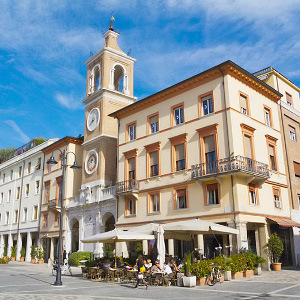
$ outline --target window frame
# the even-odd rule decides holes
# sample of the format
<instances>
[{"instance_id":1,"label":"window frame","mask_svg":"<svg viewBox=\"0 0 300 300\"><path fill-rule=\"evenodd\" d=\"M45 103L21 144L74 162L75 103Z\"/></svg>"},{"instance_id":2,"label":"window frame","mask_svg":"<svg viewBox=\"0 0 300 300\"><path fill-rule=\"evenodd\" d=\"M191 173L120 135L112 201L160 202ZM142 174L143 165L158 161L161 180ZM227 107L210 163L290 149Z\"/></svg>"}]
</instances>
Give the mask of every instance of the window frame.
<instances>
[{"instance_id":1,"label":"window frame","mask_svg":"<svg viewBox=\"0 0 300 300\"><path fill-rule=\"evenodd\" d=\"M176 211L179 211L186 210L190 208L189 205L189 201L188 186L180 186L173 189L174 210ZM179 190L185 190L185 201L186 207L184 208L179 208L178 205L177 191L181 191Z\"/></svg>"},{"instance_id":2,"label":"window frame","mask_svg":"<svg viewBox=\"0 0 300 300\"><path fill-rule=\"evenodd\" d=\"M132 122L131 122L126 125L126 142L128 142L133 141L137 139L137 122L136 120ZM130 139L130 132L129 134L130 127L131 127L134 126L135 128L135 137L134 139Z\"/></svg>"},{"instance_id":3,"label":"window frame","mask_svg":"<svg viewBox=\"0 0 300 300\"><path fill-rule=\"evenodd\" d=\"M269 107L265 105L262 107L264 107L264 115L265 125L269 127L273 128L273 122L272 113L272 109ZM269 113L269 120L270 122L269 126L267 123L266 114L265 112L268 111Z\"/></svg>"},{"instance_id":4,"label":"window frame","mask_svg":"<svg viewBox=\"0 0 300 300\"><path fill-rule=\"evenodd\" d=\"M30 185L28 182L25 186L25 197L29 197L30 189Z\"/></svg>"},{"instance_id":5,"label":"window frame","mask_svg":"<svg viewBox=\"0 0 300 300\"><path fill-rule=\"evenodd\" d=\"M31 174L31 169L32 165L31 167L31 162L28 162L27 167L27 174Z\"/></svg>"},{"instance_id":6,"label":"window frame","mask_svg":"<svg viewBox=\"0 0 300 300\"><path fill-rule=\"evenodd\" d=\"M180 171L187 170L188 168L188 157L187 138L187 133L185 133L178 136L173 137L169 138L171 145L171 169L172 173L175 172L177 172L176 165L176 146L182 144L184 144L184 148L185 154L184 152L185 162L185 169L181 170L177 170Z\"/></svg>"},{"instance_id":7,"label":"window frame","mask_svg":"<svg viewBox=\"0 0 300 300\"><path fill-rule=\"evenodd\" d=\"M33 221L39 220L38 219L38 205L33 205L32 222ZM35 216L35 207L36 209L36 218L34 218Z\"/></svg>"},{"instance_id":8,"label":"window frame","mask_svg":"<svg viewBox=\"0 0 300 300\"><path fill-rule=\"evenodd\" d=\"M149 193L148 194L148 214L160 214L161 212L161 198L160 191L153 191ZM159 209L158 211L154 211L153 208L153 202L152 197L154 196L158 196L158 203Z\"/></svg>"},{"instance_id":9,"label":"window frame","mask_svg":"<svg viewBox=\"0 0 300 300\"><path fill-rule=\"evenodd\" d=\"M221 206L222 203L221 198L220 185L217 181L213 180L215 181L211 181L203 182L203 190L204 198L203 196L204 202L204 206L207 207ZM208 201L208 192L207 187L211 185L217 185L218 195L218 202L220 203L214 204L209 204Z\"/></svg>"},{"instance_id":10,"label":"window frame","mask_svg":"<svg viewBox=\"0 0 300 300\"><path fill-rule=\"evenodd\" d=\"M60 203L59 200L60 202L59 193L59 185L62 184L62 176L60 176L56 178L56 196L55 201L56 199L56 204Z\"/></svg>"},{"instance_id":11,"label":"window frame","mask_svg":"<svg viewBox=\"0 0 300 300\"><path fill-rule=\"evenodd\" d=\"M147 134L149 135L153 134L158 133L160 129L159 126L159 112L156 112L152 114L147 116ZM155 116L157 115L157 131L155 132L151 132L151 126L150 119Z\"/></svg>"},{"instance_id":12,"label":"window frame","mask_svg":"<svg viewBox=\"0 0 300 300\"><path fill-rule=\"evenodd\" d=\"M283 208L282 198L281 195L281 191L280 187L276 187L274 186L272 187L273 195L273 204L275 209L279 209L282 210ZM275 200L275 191L278 191L280 206L281 207L276 207Z\"/></svg>"},{"instance_id":13,"label":"window frame","mask_svg":"<svg viewBox=\"0 0 300 300\"><path fill-rule=\"evenodd\" d=\"M254 206L258 206L259 204L259 200L258 187L256 183L249 183L248 186L248 191L249 205ZM251 203L251 199L250 192L253 191L255 192L255 203Z\"/></svg>"},{"instance_id":14,"label":"window frame","mask_svg":"<svg viewBox=\"0 0 300 300\"><path fill-rule=\"evenodd\" d=\"M286 93L286 101L287 105L291 106L292 108L293 106L293 99L292 95L287 92ZM291 101L288 101L288 99L289 97Z\"/></svg>"},{"instance_id":15,"label":"window frame","mask_svg":"<svg viewBox=\"0 0 300 300\"><path fill-rule=\"evenodd\" d=\"M137 215L137 200L136 198L132 196L129 196L125 198L125 216L128 217L133 217ZM130 213L130 207L129 203L130 201L134 201L134 206L135 210L134 214Z\"/></svg>"},{"instance_id":16,"label":"window frame","mask_svg":"<svg viewBox=\"0 0 300 300\"><path fill-rule=\"evenodd\" d=\"M42 226L43 228L47 228L48 226L48 220L49 222L48 217L49 216L48 211L47 213L43 213L43 222Z\"/></svg>"},{"instance_id":17,"label":"window frame","mask_svg":"<svg viewBox=\"0 0 300 300\"><path fill-rule=\"evenodd\" d=\"M29 208L25 207L23 209L23 215L22 222L27 222L28 218L28 209Z\"/></svg>"},{"instance_id":18,"label":"window frame","mask_svg":"<svg viewBox=\"0 0 300 300\"><path fill-rule=\"evenodd\" d=\"M296 177L300 178L300 163L299 163L295 161L293 161L294 169L295 177Z\"/></svg>"},{"instance_id":19,"label":"window frame","mask_svg":"<svg viewBox=\"0 0 300 300\"><path fill-rule=\"evenodd\" d=\"M161 142L158 142L148 145L145 146L146 152L146 176L147 178L151 178L156 176L160 176L161 174L161 153L160 148ZM151 153L154 153L152 152L157 152L158 154L158 174L156 175L151 176L151 167L150 163L151 157Z\"/></svg>"},{"instance_id":20,"label":"window frame","mask_svg":"<svg viewBox=\"0 0 300 300\"><path fill-rule=\"evenodd\" d=\"M275 171L277 172L279 171L278 166L277 146L277 139L271 136L267 135L266 136L267 148L268 152L269 168L271 171ZM274 151L274 157L275 169L272 168L272 166L270 156L269 146L273 147Z\"/></svg>"},{"instance_id":21,"label":"window frame","mask_svg":"<svg viewBox=\"0 0 300 300\"><path fill-rule=\"evenodd\" d=\"M243 143L244 157L247 158L246 154L245 137L246 136L250 137L251 148L252 158L249 158L255 161L256 159L255 153L254 140L254 131L257 130L245 124L241 124L242 135Z\"/></svg>"},{"instance_id":22,"label":"window frame","mask_svg":"<svg viewBox=\"0 0 300 300\"><path fill-rule=\"evenodd\" d=\"M51 180L47 180L49 181L45 181L44 184L44 199L43 204L48 204L50 200L51 188ZM47 202L46 199L46 187L49 186L49 195L48 199L49 198Z\"/></svg>"},{"instance_id":23,"label":"window frame","mask_svg":"<svg viewBox=\"0 0 300 300\"><path fill-rule=\"evenodd\" d=\"M134 149L123 153L125 157L125 181L130 179L129 176L129 165L128 160L132 158L135 158L135 179L136 181L138 177L137 170L137 149Z\"/></svg>"},{"instance_id":24,"label":"window frame","mask_svg":"<svg viewBox=\"0 0 300 300\"><path fill-rule=\"evenodd\" d=\"M171 127L176 126L178 126L185 123L184 105L184 102L180 102L182 103L179 103L171 107ZM179 108L182 107L183 122L178 124L176 124L175 119L175 110Z\"/></svg>"},{"instance_id":25,"label":"window frame","mask_svg":"<svg viewBox=\"0 0 300 300\"><path fill-rule=\"evenodd\" d=\"M250 112L249 97L248 95L241 91L239 91L239 99L240 113L244 115L251 116ZM245 98L246 100L246 106L247 112L246 114L242 112L241 100L241 96Z\"/></svg>"},{"instance_id":26,"label":"window frame","mask_svg":"<svg viewBox=\"0 0 300 300\"><path fill-rule=\"evenodd\" d=\"M198 96L198 103L199 117L207 116L215 113L215 109L214 98L213 91L208 91L210 92L207 92ZM203 106L203 101L206 101L202 99L208 96L211 95L212 103L212 107L213 111L212 112L205 115L204 113Z\"/></svg>"},{"instance_id":27,"label":"window frame","mask_svg":"<svg viewBox=\"0 0 300 300\"><path fill-rule=\"evenodd\" d=\"M296 135L296 128L290 125L288 125L289 133L289 139L294 142L298 141L297 140ZM291 136L291 133L294 133L294 137L292 140ZM289 129L293 129L294 132L290 132L292 131Z\"/></svg>"}]
</instances>

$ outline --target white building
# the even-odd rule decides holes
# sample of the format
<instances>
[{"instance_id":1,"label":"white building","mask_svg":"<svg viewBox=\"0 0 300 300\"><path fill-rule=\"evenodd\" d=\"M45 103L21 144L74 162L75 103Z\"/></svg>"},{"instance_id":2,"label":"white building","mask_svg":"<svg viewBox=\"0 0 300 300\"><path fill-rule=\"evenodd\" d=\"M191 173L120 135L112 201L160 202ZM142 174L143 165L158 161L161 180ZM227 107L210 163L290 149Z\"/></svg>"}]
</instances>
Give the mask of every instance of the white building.
<instances>
[{"instance_id":1,"label":"white building","mask_svg":"<svg viewBox=\"0 0 300 300\"><path fill-rule=\"evenodd\" d=\"M11 247L14 246L17 248L16 259L20 260L20 252L22 248L26 249L25 261L30 261L30 248L32 244L38 245L40 207L42 192L44 158L43 149L55 141L55 139L51 139L38 145L36 138L25 145L15 150L6 157L2 157L0 165L0 257L2 257L5 247L7 247L7 256L11 257Z\"/></svg>"}]
</instances>

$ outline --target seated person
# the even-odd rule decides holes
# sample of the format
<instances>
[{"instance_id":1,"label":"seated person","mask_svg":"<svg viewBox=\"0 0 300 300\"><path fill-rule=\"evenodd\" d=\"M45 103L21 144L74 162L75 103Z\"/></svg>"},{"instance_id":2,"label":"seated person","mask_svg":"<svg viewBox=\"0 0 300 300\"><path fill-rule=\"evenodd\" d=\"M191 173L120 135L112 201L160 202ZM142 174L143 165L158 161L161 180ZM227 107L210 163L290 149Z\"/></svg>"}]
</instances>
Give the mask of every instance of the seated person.
<instances>
[{"instance_id":1,"label":"seated person","mask_svg":"<svg viewBox=\"0 0 300 300\"><path fill-rule=\"evenodd\" d=\"M156 276L155 272L162 271L162 269L159 264L158 261L155 261L155 264L151 267L150 271L152 272L152 277L156 277Z\"/></svg>"},{"instance_id":2,"label":"seated person","mask_svg":"<svg viewBox=\"0 0 300 300\"><path fill-rule=\"evenodd\" d=\"M169 265L172 271L176 270L176 263L174 259L171 259L169 263Z\"/></svg>"},{"instance_id":3,"label":"seated person","mask_svg":"<svg viewBox=\"0 0 300 300\"><path fill-rule=\"evenodd\" d=\"M164 281L164 284L169 286L171 284L170 280L173 278L173 274L172 270L168 264L167 263L166 261L164 264L164 272L165 276L163 277Z\"/></svg>"},{"instance_id":4,"label":"seated person","mask_svg":"<svg viewBox=\"0 0 300 300\"><path fill-rule=\"evenodd\" d=\"M107 259L106 259L103 264L103 266L106 270L107 269L111 267L110 261Z\"/></svg>"},{"instance_id":5,"label":"seated person","mask_svg":"<svg viewBox=\"0 0 300 300\"><path fill-rule=\"evenodd\" d=\"M144 263L144 265L147 271L151 269L152 265L151 259L147 259L146 263Z\"/></svg>"}]
</instances>

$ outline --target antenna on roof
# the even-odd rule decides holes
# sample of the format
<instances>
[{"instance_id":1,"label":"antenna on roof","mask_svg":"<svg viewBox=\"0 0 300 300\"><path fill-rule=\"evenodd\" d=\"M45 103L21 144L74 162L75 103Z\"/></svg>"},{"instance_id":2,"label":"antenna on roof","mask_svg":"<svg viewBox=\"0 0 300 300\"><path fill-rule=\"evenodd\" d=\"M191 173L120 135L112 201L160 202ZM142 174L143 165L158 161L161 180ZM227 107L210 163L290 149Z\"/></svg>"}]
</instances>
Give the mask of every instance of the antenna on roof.
<instances>
[{"instance_id":1,"label":"antenna on roof","mask_svg":"<svg viewBox=\"0 0 300 300\"><path fill-rule=\"evenodd\" d=\"M132 51L132 49L130 48L127 53L128 56L130 56Z\"/></svg>"}]
</instances>

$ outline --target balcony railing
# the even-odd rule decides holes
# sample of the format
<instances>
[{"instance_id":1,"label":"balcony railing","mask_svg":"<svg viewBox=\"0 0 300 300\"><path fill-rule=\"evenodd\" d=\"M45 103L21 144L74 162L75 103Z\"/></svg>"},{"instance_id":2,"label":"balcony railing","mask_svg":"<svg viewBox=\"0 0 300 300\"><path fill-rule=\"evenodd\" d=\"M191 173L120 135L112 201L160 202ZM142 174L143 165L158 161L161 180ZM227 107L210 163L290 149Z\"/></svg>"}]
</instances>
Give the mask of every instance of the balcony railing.
<instances>
[{"instance_id":1,"label":"balcony railing","mask_svg":"<svg viewBox=\"0 0 300 300\"><path fill-rule=\"evenodd\" d=\"M100 199L101 201L111 199L115 197L116 193L116 186L109 186L111 187L102 188L101 190L101 194Z\"/></svg>"},{"instance_id":2,"label":"balcony railing","mask_svg":"<svg viewBox=\"0 0 300 300\"><path fill-rule=\"evenodd\" d=\"M60 205L59 205L57 200L53 199L55 200L50 200L48 203L48 210L56 210L60 209Z\"/></svg>"},{"instance_id":3,"label":"balcony railing","mask_svg":"<svg viewBox=\"0 0 300 300\"><path fill-rule=\"evenodd\" d=\"M129 180L118 182L116 184L116 193L118 193L135 192L139 190L139 181L135 179L129 179Z\"/></svg>"},{"instance_id":4,"label":"balcony railing","mask_svg":"<svg viewBox=\"0 0 300 300\"><path fill-rule=\"evenodd\" d=\"M268 165L242 156L235 156L215 161L208 163L197 164L191 166L192 176L194 179L211 176L219 174L223 174L231 172L236 172L238 171L247 173L261 177L266 178L266 179L270 177Z\"/></svg>"}]
</instances>

